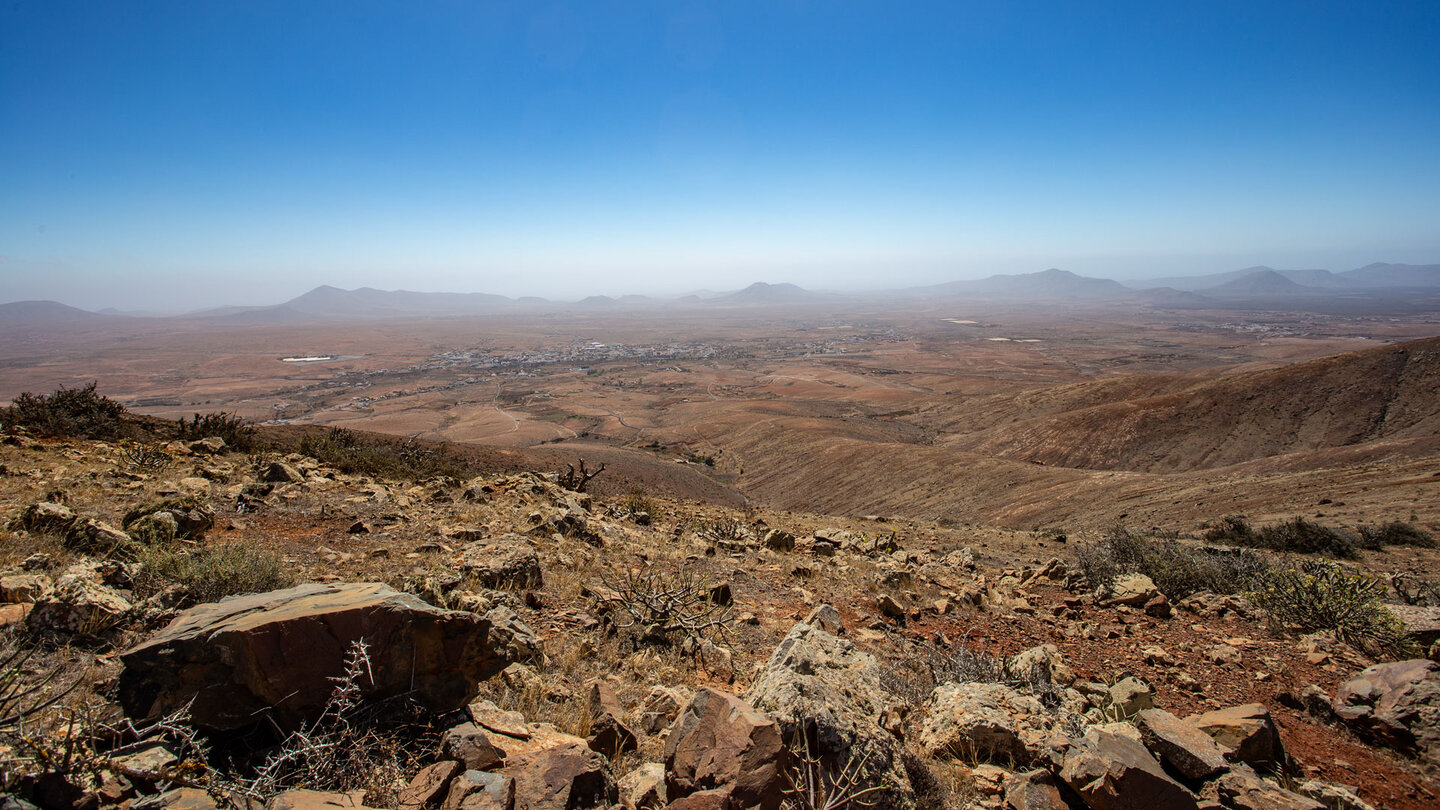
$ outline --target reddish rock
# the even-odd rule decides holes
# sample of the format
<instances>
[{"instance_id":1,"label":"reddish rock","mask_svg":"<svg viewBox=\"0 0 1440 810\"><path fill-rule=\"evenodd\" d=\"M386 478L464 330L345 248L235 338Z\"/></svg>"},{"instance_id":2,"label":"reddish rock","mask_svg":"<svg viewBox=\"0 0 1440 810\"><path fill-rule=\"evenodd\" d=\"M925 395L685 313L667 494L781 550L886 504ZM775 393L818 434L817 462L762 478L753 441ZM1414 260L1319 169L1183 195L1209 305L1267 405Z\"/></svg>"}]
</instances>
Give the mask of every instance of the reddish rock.
<instances>
[{"instance_id":1,"label":"reddish rock","mask_svg":"<svg viewBox=\"0 0 1440 810\"><path fill-rule=\"evenodd\" d=\"M1193 795L1168 775L1141 744L1120 735L1093 731L1086 736L1086 744L1072 749L1065 758L1060 778L1095 810L1130 810L1135 807L1150 810L1196 810L1198 805Z\"/></svg>"},{"instance_id":2,"label":"reddish rock","mask_svg":"<svg viewBox=\"0 0 1440 810\"><path fill-rule=\"evenodd\" d=\"M447 792L452 780L465 769L458 761L446 760L431 765L421 770L400 795L397 806L398 810L422 810L436 805Z\"/></svg>"},{"instance_id":3,"label":"reddish rock","mask_svg":"<svg viewBox=\"0 0 1440 810\"><path fill-rule=\"evenodd\" d=\"M1146 746L1188 780L1202 781L1229 769L1224 750L1211 736L1164 710L1150 709L1140 712L1135 721Z\"/></svg>"},{"instance_id":4,"label":"reddish rock","mask_svg":"<svg viewBox=\"0 0 1440 810\"><path fill-rule=\"evenodd\" d=\"M735 810L736 806L731 796L731 791L727 788L700 791L672 802L666 806L668 810Z\"/></svg>"},{"instance_id":5,"label":"reddish rock","mask_svg":"<svg viewBox=\"0 0 1440 810\"><path fill-rule=\"evenodd\" d=\"M1227 750L1227 759L1255 765L1264 765L1283 762L1285 756L1278 729L1270 715L1268 708L1257 703L1224 708L1186 718L1186 722L1204 732Z\"/></svg>"},{"instance_id":6,"label":"reddish rock","mask_svg":"<svg viewBox=\"0 0 1440 810\"><path fill-rule=\"evenodd\" d=\"M464 723L446 730L441 739L440 748L441 758L460 763L465 770L490 771L504 764L504 755L491 741L489 734L473 723Z\"/></svg>"},{"instance_id":7,"label":"reddish rock","mask_svg":"<svg viewBox=\"0 0 1440 810\"><path fill-rule=\"evenodd\" d=\"M363 803L363 791L356 791L349 793L338 793L299 789L294 789L274 796L265 804L265 810L336 810L341 807L350 810L360 810L366 807Z\"/></svg>"},{"instance_id":8,"label":"reddish rock","mask_svg":"<svg viewBox=\"0 0 1440 810\"><path fill-rule=\"evenodd\" d=\"M619 801L619 791L606 759L582 742L574 742L508 757L502 773L515 780L515 810L576 810L580 808L607 807Z\"/></svg>"},{"instance_id":9,"label":"reddish rock","mask_svg":"<svg viewBox=\"0 0 1440 810\"><path fill-rule=\"evenodd\" d=\"M665 749L668 794L674 807L677 799L718 788L728 789L736 807L775 810L780 806L786 784L783 771L788 761L788 753L778 725L772 718L754 711L750 705L739 698L711 688L705 688L698 691L671 727Z\"/></svg>"},{"instance_id":10,"label":"reddish rock","mask_svg":"<svg viewBox=\"0 0 1440 810\"><path fill-rule=\"evenodd\" d=\"M621 721L624 711L612 688L605 681L597 680L591 683L587 699L587 706L591 721L591 732L586 741L592 749L610 758L617 758L621 753L637 749L637 736Z\"/></svg>"},{"instance_id":11,"label":"reddish rock","mask_svg":"<svg viewBox=\"0 0 1440 810\"><path fill-rule=\"evenodd\" d=\"M467 770L455 777L450 783L449 789L441 810L512 810L515 806L515 780L506 775L474 770Z\"/></svg>"}]
</instances>

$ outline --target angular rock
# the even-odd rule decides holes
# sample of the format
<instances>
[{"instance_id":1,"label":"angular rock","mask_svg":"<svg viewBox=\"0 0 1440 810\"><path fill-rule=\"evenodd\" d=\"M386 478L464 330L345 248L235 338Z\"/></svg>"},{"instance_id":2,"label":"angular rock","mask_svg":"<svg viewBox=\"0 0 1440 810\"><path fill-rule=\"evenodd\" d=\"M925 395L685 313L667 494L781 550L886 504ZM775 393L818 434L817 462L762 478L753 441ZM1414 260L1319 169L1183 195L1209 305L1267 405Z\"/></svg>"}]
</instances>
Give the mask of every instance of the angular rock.
<instances>
[{"instance_id":1,"label":"angular rock","mask_svg":"<svg viewBox=\"0 0 1440 810\"><path fill-rule=\"evenodd\" d=\"M666 806L668 810L735 810L738 806L732 797L730 787L700 791L672 801Z\"/></svg>"},{"instance_id":2,"label":"angular rock","mask_svg":"<svg viewBox=\"0 0 1440 810\"><path fill-rule=\"evenodd\" d=\"M435 806L447 794L451 781L465 770L459 762L451 760L442 760L420 770L400 795L397 805L397 810L423 810Z\"/></svg>"},{"instance_id":3,"label":"angular rock","mask_svg":"<svg viewBox=\"0 0 1440 810\"><path fill-rule=\"evenodd\" d=\"M1069 806L1064 800L1056 783L1056 779L1049 771L1041 769L1018 774L1007 782L1005 793L1005 805L1012 810L1070 810Z\"/></svg>"},{"instance_id":4,"label":"angular rock","mask_svg":"<svg viewBox=\"0 0 1440 810\"><path fill-rule=\"evenodd\" d=\"M1227 770L1230 766L1224 755L1224 751L1214 739L1194 726L1163 710L1149 709L1140 711L1135 720L1147 748L1187 779L1194 781L1202 781Z\"/></svg>"},{"instance_id":5,"label":"angular rock","mask_svg":"<svg viewBox=\"0 0 1440 810\"><path fill-rule=\"evenodd\" d=\"M131 807L135 810L219 810L216 801L205 790L197 788L178 788L138 801L132 802Z\"/></svg>"},{"instance_id":6,"label":"angular rock","mask_svg":"<svg viewBox=\"0 0 1440 810\"><path fill-rule=\"evenodd\" d=\"M1136 607L1142 607L1161 593L1148 576L1141 574L1123 574L1115 578L1110 584L1107 595L1102 604L1107 605L1126 605Z\"/></svg>"},{"instance_id":7,"label":"angular rock","mask_svg":"<svg viewBox=\"0 0 1440 810\"><path fill-rule=\"evenodd\" d=\"M1213 795L1227 808L1238 810L1325 810L1325 806L1311 798L1283 789L1264 780L1247 767L1241 766L1221 776L1205 788L1205 795Z\"/></svg>"},{"instance_id":8,"label":"angular rock","mask_svg":"<svg viewBox=\"0 0 1440 810\"><path fill-rule=\"evenodd\" d=\"M266 711L285 729L317 716L335 687L332 679L341 674L352 644L363 639L368 643L370 660L362 690L378 699L405 694L433 712L446 712L462 707L478 692L478 684L511 662L504 652L491 647L488 621L469 613L441 610L380 583L306 584L279 591L233 597L188 609L148 641L124 653L118 690L120 703L131 717L154 720L190 703L193 723L214 730L238 729L258 722Z\"/></svg>"},{"instance_id":9,"label":"angular rock","mask_svg":"<svg viewBox=\"0 0 1440 810\"><path fill-rule=\"evenodd\" d=\"M265 810L335 810L340 807L349 810L358 810L365 807L363 803L363 791L356 791L349 793L327 792L303 789L292 789L272 797L265 805Z\"/></svg>"},{"instance_id":10,"label":"angular rock","mask_svg":"<svg viewBox=\"0 0 1440 810\"><path fill-rule=\"evenodd\" d=\"M1142 745L1122 736L1101 732L1086 734L1086 744L1073 749L1066 755L1060 778L1095 810L1129 810L1134 807L1149 810L1194 810L1198 805L1193 795L1167 774Z\"/></svg>"},{"instance_id":11,"label":"angular rock","mask_svg":"<svg viewBox=\"0 0 1440 810\"><path fill-rule=\"evenodd\" d=\"M778 718L786 739L807 739L811 755L836 762L842 768L855 764L857 790L884 784L885 790L868 795L878 804L894 808L912 807L916 798L901 760L902 748L899 738L880 725L880 719L894 709L893 701L880 684L880 666L873 656L856 648L854 644L805 623L797 623L777 647L745 696L756 709Z\"/></svg>"},{"instance_id":12,"label":"angular rock","mask_svg":"<svg viewBox=\"0 0 1440 810\"><path fill-rule=\"evenodd\" d=\"M1149 685L1137 678L1131 676L1122 679L1109 688L1109 697L1112 705L1125 717L1131 717L1144 710L1154 708L1154 691Z\"/></svg>"},{"instance_id":13,"label":"angular rock","mask_svg":"<svg viewBox=\"0 0 1440 810\"><path fill-rule=\"evenodd\" d=\"M1011 657L1006 663L1010 671L1026 677L1037 671L1043 673L1043 677L1051 683L1064 687L1069 686L1075 682L1076 676L1072 669L1066 664L1058 648L1052 644L1045 644L1031 648Z\"/></svg>"},{"instance_id":14,"label":"angular rock","mask_svg":"<svg viewBox=\"0 0 1440 810\"><path fill-rule=\"evenodd\" d=\"M47 636L70 636L93 639L104 637L123 623L133 608L132 604L118 592L91 578L76 576L62 576L54 589L37 600L25 620L28 628L33 632Z\"/></svg>"},{"instance_id":15,"label":"angular rock","mask_svg":"<svg viewBox=\"0 0 1440 810\"><path fill-rule=\"evenodd\" d=\"M1398 750L1420 754L1433 763L1440 764L1440 664L1423 658L1374 665L1363 670L1343 683L1337 692L1333 705L1335 713L1349 725L1370 739Z\"/></svg>"},{"instance_id":16,"label":"angular rock","mask_svg":"<svg viewBox=\"0 0 1440 810\"><path fill-rule=\"evenodd\" d=\"M504 764L504 755L492 744L489 734L473 723L463 723L449 729L442 735L440 745L440 755L442 759L460 763L464 770L491 771Z\"/></svg>"},{"instance_id":17,"label":"angular rock","mask_svg":"<svg viewBox=\"0 0 1440 810\"><path fill-rule=\"evenodd\" d=\"M485 700L470 704L467 710L475 724L498 734L521 740L528 740L532 735L522 714L518 712L501 710L490 701Z\"/></svg>"},{"instance_id":18,"label":"angular rock","mask_svg":"<svg viewBox=\"0 0 1440 810\"><path fill-rule=\"evenodd\" d=\"M1023 765L1057 763L1069 743L1060 714L1046 709L1039 700L1001 684L985 683L949 683L936 688L930 698L915 742L921 751L932 757L953 758L969 761L1015 763Z\"/></svg>"},{"instance_id":19,"label":"angular rock","mask_svg":"<svg viewBox=\"0 0 1440 810\"><path fill-rule=\"evenodd\" d=\"M777 810L787 785L784 774L789 758L779 725L771 718L758 712L740 698L709 688L699 689L671 727L665 746L666 788L673 807L677 799L702 791L722 789L732 794L738 807Z\"/></svg>"},{"instance_id":20,"label":"angular rock","mask_svg":"<svg viewBox=\"0 0 1440 810\"><path fill-rule=\"evenodd\" d=\"M574 810L578 808L607 807L619 801L618 788L605 757L592 750L581 740L551 747L507 756L505 766L501 772L515 781L515 810Z\"/></svg>"},{"instance_id":21,"label":"angular rock","mask_svg":"<svg viewBox=\"0 0 1440 810\"><path fill-rule=\"evenodd\" d=\"M1227 759L1254 765L1267 765L1283 763L1285 756L1278 729L1265 705L1256 703L1224 708L1189 717L1186 721L1211 737L1225 749Z\"/></svg>"},{"instance_id":22,"label":"angular rock","mask_svg":"<svg viewBox=\"0 0 1440 810\"><path fill-rule=\"evenodd\" d=\"M447 794L441 806L443 810L508 810L515 807L516 785L514 778L501 774L467 769L450 781Z\"/></svg>"},{"instance_id":23,"label":"angular rock","mask_svg":"<svg viewBox=\"0 0 1440 810\"><path fill-rule=\"evenodd\" d=\"M625 712L612 688L605 681L597 680L591 683L587 696L587 709L591 718L590 733L586 740L591 749L613 759L621 753L637 749L638 743L637 736L620 720Z\"/></svg>"},{"instance_id":24,"label":"angular rock","mask_svg":"<svg viewBox=\"0 0 1440 810\"><path fill-rule=\"evenodd\" d=\"M65 533L64 544L70 550L89 555L107 557L133 557L139 545L130 535L119 529L96 520L87 518L73 522Z\"/></svg>"},{"instance_id":25,"label":"angular rock","mask_svg":"<svg viewBox=\"0 0 1440 810\"><path fill-rule=\"evenodd\" d=\"M618 784L621 804L629 810L659 810L667 805L664 765L658 763L644 763L619 779Z\"/></svg>"},{"instance_id":26,"label":"angular rock","mask_svg":"<svg viewBox=\"0 0 1440 810\"><path fill-rule=\"evenodd\" d=\"M7 603L34 603L47 591L54 585L47 575L31 573L7 573L0 576L0 602Z\"/></svg>"},{"instance_id":27,"label":"angular rock","mask_svg":"<svg viewBox=\"0 0 1440 810\"><path fill-rule=\"evenodd\" d=\"M274 461L265 467L259 477L262 482L271 483L299 483L304 481L304 476L299 470L287 463L279 461Z\"/></svg>"},{"instance_id":28,"label":"angular rock","mask_svg":"<svg viewBox=\"0 0 1440 810\"><path fill-rule=\"evenodd\" d=\"M1348 788L1320 780L1311 779L1298 785L1296 792L1318 802L1329 810L1376 810L1370 805Z\"/></svg>"},{"instance_id":29,"label":"angular rock","mask_svg":"<svg viewBox=\"0 0 1440 810\"><path fill-rule=\"evenodd\" d=\"M543 583L543 576L538 557L534 549L517 536L509 535L512 539L479 549L468 551L462 556L461 573L485 587L497 589L520 589L540 587Z\"/></svg>"},{"instance_id":30,"label":"angular rock","mask_svg":"<svg viewBox=\"0 0 1440 810\"><path fill-rule=\"evenodd\" d=\"M38 502L25 508L19 519L19 527L28 531L40 534L63 534L77 518L74 512L62 504L47 502Z\"/></svg>"},{"instance_id":31,"label":"angular rock","mask_svg":"<svg viewBox=\"0 0 1440 810\"><path fill-rule=\"evenodd\" d=\"M813 608L804 622L834 635L842 635L845 629L841 615L834 607L828 604L821 604Z\"/></svg>"}]
</instances>

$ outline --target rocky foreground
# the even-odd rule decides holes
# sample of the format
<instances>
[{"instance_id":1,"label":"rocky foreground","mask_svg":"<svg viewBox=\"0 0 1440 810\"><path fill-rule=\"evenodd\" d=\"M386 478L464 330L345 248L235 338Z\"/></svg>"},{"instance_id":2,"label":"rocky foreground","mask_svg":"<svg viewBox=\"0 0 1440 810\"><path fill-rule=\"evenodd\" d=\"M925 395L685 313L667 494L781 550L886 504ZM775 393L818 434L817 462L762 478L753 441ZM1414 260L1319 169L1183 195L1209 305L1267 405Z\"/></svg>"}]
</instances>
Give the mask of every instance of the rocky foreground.
<instances>
[{"instance_id":1,"label":"rocky foreground","mask_svg":"<svg viewBox=\"0 0 1440 810\"><path fill-rule=\"evenodd\" d=\"M1 451L0 505L11 519L0 558L0 614L11 651L0 684L6 807L265 808L782 808L1399 808L1440 806L1440 665L1423 658L1379 663L1330 634L1289 635L1242 596L1200 593L1173 600L1144 575L1126 574L1098 587L1077 573L1066 537L726 509L635 495L603 502L543 474L396 481L343 472L306 457L227 453L222 441L175 442L141 453L132 445L11 437ZM1434 609L1410 608L1404 618L1421 651L1440 636Z\"/></svg>"}]
</instances>

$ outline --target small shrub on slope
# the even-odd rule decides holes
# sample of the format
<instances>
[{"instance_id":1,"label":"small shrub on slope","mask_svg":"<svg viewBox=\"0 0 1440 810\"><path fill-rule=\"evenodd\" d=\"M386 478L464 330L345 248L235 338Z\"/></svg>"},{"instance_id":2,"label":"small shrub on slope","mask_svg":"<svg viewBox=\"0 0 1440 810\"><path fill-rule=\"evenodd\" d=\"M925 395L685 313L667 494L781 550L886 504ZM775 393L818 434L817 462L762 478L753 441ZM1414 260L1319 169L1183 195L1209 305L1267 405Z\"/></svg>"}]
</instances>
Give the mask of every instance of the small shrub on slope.
<instances>
[{"instance_id":1,"label":"small shrub on slope","mask_svg":"<svg viewBox=\"0 0 1440 810\"><path fill-rule=\"evenodd\" d=\"M177 552L160 547L149 547L140 554L140 568L134 579L134 589L138 597L144 598L175 584L182 586L197 602L213 602L231 595L269 591L294 585L294 579L278 554L241 543L231 543L184 552Z\"/></svg>"},{"instance_id":2,"label":"small shrub on slope","mask_svg":"<svg viewBox=\"0 0 1440 810\"><path fill-rule=\"evenodd\" d=\"M1279 624L1302 633L1331 630L1347 643L1378 657L1400 658L1416 653L1403 624L1378 601L1386 592L1386 585L1380 577L1350 570L1329 559L1307 560L1296 569L1275 569L1260 579L1249 597L1255 604L1269 611Z\"/></svg>"},{"instance_id":3,"label":"small shrub on slope","mask_svg":"<svg viewBox=\"0 0 1440 810\"><path fill-rule=\"evenodd\" d=\"M127 411L122 405L97 393L93 382L83 387L71 389L63 387L48 395L36 395L29 392L22 393L15 398L12 405L0 411L0 421L8 428L12 426L24 427L40 437L55 438L111 439L127 436L131 432L121 419Z\"/></svg>"}]
</instances>

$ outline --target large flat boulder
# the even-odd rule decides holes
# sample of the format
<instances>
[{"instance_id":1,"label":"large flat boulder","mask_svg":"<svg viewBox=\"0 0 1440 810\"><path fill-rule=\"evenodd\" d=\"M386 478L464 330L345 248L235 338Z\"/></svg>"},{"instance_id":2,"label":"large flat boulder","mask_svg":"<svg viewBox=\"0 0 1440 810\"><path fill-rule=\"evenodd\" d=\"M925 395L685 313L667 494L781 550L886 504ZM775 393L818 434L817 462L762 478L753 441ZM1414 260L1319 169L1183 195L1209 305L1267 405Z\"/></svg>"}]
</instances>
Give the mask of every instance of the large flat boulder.
<instances>
[{"instance_id":1,"label":"large flat boulder","mask_svg":"<svg viewBox=\"0 0 1440 810\"><path fill-rule=\"evenodd\" d=\"M190 704L191 719L198 725L213 730L239 729L258 722L267 713L283 728L291 728L318 715L332 693L354 641L367 642L370 660L361 690L378 699L406 694L431 711L442 712L461 708L477 695L478 684L512 663L505 652L491 645L489 621L472 613L441 610L380 583L305 584L291 589L233 597L188 609L154 637L121 655L125 667L119 679L119 701L129 716L152 721Z\"/></svg>"},{"instance_id":2,"label":"large flat boulder","mask_svg":"<svg viewBox=\"0 0 1440 810\"><path fill-rule=\"evenodd\" d=\"M855 648L853 643L804 622L796 624L778 646L745 696L756 709L776 717L787 740L804 740L811 756L840 771L848 769L856 775L856 789L884 788L866 797L880 805L897 809L914 807L915 795L901 761L902 741L881 725L881 718L894 708L891 700L880 684L880 668L874 656Z\"/></svg>"}]
</instances>

